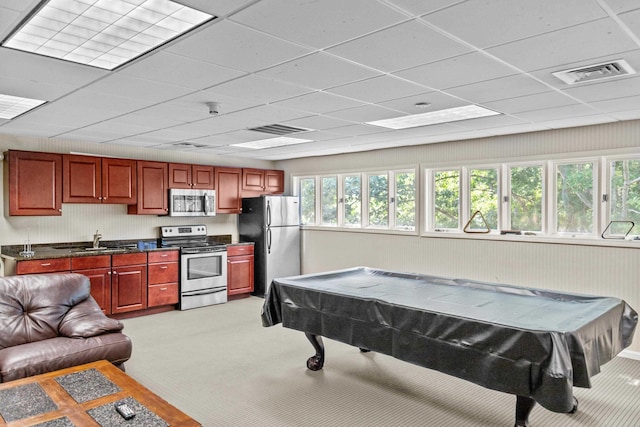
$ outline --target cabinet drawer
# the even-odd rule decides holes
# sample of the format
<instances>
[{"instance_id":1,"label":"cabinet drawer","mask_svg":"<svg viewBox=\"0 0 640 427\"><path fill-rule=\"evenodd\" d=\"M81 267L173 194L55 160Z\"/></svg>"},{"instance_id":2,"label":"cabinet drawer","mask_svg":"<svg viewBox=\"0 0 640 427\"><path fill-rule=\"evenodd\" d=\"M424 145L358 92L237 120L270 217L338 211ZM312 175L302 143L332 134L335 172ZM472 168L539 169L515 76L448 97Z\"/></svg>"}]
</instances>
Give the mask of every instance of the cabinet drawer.
<instances>
[{"instance_id":1,"label":"cabinet drawer","mask_svg":"<svg viewBox=\"0 0 640 427\"><path fill-rule=\"evenodd\" d=\"M178 262L170 262L171 263L148 264L148 284L157 284L173 282L178 282Z\"/></svg>"},{"instance_id":2,"label":"cabinet drawer","mask_svg":"<svg viewBox=\"0 0 640 427\"><path fill-rule=\"evenodd\" d=\"M249 255L254 253L254 245L231 245L227 247L227 257L234 256Z\"/></svg>"},{"instance_id":3,"label":"cabinet drawer","mask_svg":"<svg viewBox=\"0 0 640 427\"><path fill-rule=\"evenodd\" d=\"M146 251L141 253L117 254L112 255L112 266L114 267L118 266L131 265L138 265L147 263L147 255Z\"/></svg>"},{"instance_id":4,"label":"cabinet drawer","mask_svg":"<svg viewBox=\"0 0 640 427\"><path fill-rule=\"evenodd\" d=\"M70 272L70 258L57 258L55 259L29 260L30 261L18 261L16 268L16 275L26 274L51 273L54 272Z\"/></svg>"},{"instance_id":5,"label":"cabinet drawer","mask_svg":"<svg viewBox=\"0 0 640 427\"><path fill-rule=\"evenodd\" d=\"M97 268L106 267L111 267L111 255L100 255L99 256L77 257L71 257L71 270L81 270Z\"/></svg>"},{"instance_id":6,"label":"cabinet drawer","mask_svg":"<svg viewBox=\"0 0 640 427\"><path fill-rule=\"evenodd\" d=\"M150 285L148 288L148 307L158 306L163 305L174 304L178 303L178 283L165 283L167 284L155 285Z\"/></svg>"},{"instance_id":7,"label":"cabinet drawer","mask_svg":"<svg viewBox=\"0 0 640 427\"><path fill-rule=\"evenodd\" d=\"M164 262L173 261L177 261L179 257L179 252L176 250L171 250L169 251L154 251L148 253L148 262L151 263Z\"/></svg>"}]
</instances>

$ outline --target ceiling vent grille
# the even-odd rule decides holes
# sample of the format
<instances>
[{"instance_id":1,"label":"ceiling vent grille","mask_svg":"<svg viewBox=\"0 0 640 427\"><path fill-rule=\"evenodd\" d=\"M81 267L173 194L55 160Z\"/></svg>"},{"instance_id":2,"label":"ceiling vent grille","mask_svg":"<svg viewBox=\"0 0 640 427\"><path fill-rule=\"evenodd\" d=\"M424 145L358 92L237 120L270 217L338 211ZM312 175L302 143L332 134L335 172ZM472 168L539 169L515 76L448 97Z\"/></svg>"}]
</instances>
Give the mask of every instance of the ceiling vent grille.
<instances>
[{"instance_id":1,"label":"ceiling vent grille","mask_svg":"<svg viewBox=\"0 0 640 427\"><path fill-rule=\"evenodd\" d=\"M286 135L303 132L311 131L313 129L300 128L278 124L270 124L272 125L267 125L253 128L249 128L249 130L276 135Z\"/></svg>"},{"instance_id":2,"label":"ceiling vent grille","mask_svg":"<svg viewBox=\"0 0 640 427\"><path fill-rule=\"evenodd\" d=\"M576 69L562 71L552 73L553 75L569 85L591 81L616 77L626 75L635 74L635 70L624 60L617 60L617 61L602 63Z\"/></svg>"},{"instance_id":3,"label":"ceiling vent grille","mask_svg":"<svg viewBox=\"0 0 640 427\"><path fill-rule=\"evenodd\" d=\"M173 144L172 145L176 147L189 149L190 148L205 148L208 146L206 145L197 144L186 142L182 142Z\"/></svg>"}]
</instances>

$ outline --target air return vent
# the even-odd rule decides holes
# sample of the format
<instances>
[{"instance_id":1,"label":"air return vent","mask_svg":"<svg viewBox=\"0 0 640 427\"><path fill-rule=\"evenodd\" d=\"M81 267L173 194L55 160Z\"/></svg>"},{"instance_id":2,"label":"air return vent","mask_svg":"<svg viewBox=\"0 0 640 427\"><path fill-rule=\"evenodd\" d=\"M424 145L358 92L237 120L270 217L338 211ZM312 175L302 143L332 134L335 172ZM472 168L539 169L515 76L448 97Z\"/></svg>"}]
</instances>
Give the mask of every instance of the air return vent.
<instances>
[{"instance_id":1,"label":"air return vent","mask_svg":"<svg viewBox=\"0 0 640 427\"><path fill-rule=\"evenodd\" d=\"M562 71L552 73L553 75L569 85L591 81L616 77L626 75L635 74L635 72L625 60L618 60L616 61L602 63L576 69Z\"/></svg>"},{"instance_id":2,"label":"air return vent","mask_svg":"<svg viewBox=\"0 0 640 427\"><path fill-rule=\"evenodd\" d=\"M311 131L313 129L300 128L288 126L280 124L273 124L269 125L252 128L249 128L249 130L271 134L276 135L286 135L295 133Z\"/></svg>"},{"instance_id":3,"label":"air return vent","mask_svg":"<svg viewBox=\"0 0 640 427\"><path fill-rule=\"evenodd\" d=\"M203 148L207 147L207 145L195 144L187 142L182 142L173 144L172 145L176 147L188 149L195 148Z\"/></svg>"}]
</instances>

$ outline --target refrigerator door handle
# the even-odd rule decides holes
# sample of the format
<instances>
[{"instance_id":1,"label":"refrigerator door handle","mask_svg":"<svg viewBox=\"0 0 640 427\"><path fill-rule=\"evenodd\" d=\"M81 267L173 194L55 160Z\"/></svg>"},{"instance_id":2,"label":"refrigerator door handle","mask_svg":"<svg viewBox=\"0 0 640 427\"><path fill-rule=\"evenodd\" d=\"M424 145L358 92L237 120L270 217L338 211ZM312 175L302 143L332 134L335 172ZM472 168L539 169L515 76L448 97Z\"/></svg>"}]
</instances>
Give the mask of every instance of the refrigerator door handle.
<instances>
[{"instance_id":1,"label":"refrigerator door handle","mask_svg":"<svg viewBox=\"0 0 640 427\"><path fill-rule=\"evenodd\" d=\"M271 225L271 208L270 201L267 201L266 216L267 227L270 227Z\"/></svg>"},{"instance_id":2,"label":"refrigerator door handle","mask_svg":"<svg viewBox=\"0 0 640 427\"><path fill-rule=\"evenodd\" d=\"M267 246L268 254L272 253L271 252L271 249L272 233L270 226L268 229L267 227Z\"/></svg>"}]
</instances>

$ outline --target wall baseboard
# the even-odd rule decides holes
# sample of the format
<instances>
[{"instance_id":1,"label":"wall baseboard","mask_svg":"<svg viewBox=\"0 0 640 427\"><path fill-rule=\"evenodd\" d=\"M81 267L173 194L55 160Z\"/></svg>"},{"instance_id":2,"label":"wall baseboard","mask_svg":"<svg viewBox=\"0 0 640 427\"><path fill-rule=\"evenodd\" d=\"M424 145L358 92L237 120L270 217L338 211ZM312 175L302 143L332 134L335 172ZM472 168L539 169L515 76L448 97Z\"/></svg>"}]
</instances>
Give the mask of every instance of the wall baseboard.
<instances>
[{"instance_id":1,"label":"wall baseboard","mask_svg":"<svg viewBox=\"0 0 640 427\"><path fill-rule=\"evenodd\" d=\"M626 349L622 351L619 354L620 357L623 357L636 360L640 360L640 352L638 352L627 350Z\"/></svg>"}]
</instances>

